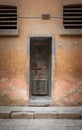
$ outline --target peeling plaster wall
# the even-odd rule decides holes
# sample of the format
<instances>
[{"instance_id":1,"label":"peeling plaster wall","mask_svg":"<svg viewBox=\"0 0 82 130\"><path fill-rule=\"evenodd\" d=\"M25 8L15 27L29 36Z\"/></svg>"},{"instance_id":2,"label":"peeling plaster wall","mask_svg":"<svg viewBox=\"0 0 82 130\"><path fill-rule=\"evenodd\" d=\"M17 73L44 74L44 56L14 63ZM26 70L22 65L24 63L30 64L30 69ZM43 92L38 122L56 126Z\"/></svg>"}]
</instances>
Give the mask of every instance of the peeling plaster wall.
<instances>
[{"instance_id":1,"label":"peeling plaster wall","mask_svg":"<svg viewBox=\"0 0 82 130\"><path fill-rule=\"evenodd\" d=\"M61 41L61 46L58 48L57 46L59 45L56 45L57 49L56 47L56 73L55 86L53 90L53 98L56 105L65 106L65 105L68 106L73 106L82 105L82 59L81 61L82 53L82 39L79 35L79 37L73 37L69 36L71 37L62 37L60 41Z\"/></svg>"},{"instance_id":2,"label":"peeling plaster wall","mask_svg":"<svg viewBox=\"0 0 82 130\"><path fill-rule=\"evenodd\" d=\"M54 67L55 71L53 81L54 79L54 84L52 88L52 97L53 105L64 106L73 106L82 105L82 59L81 61L82 55L82 36L59 36L59 31L61 31L62 25L62 8L63 0L34 0L34 4L32 0L23 0L18 2L18 12L19 36L11 37L3 36L5 37L0 37L0 105L28 105L29 97L29 80L27 83L27 80L28 76L26 75L29 70L29 60L27 57L27 43L29 36L35 35L36 36L53 36L55 41L56 51L56 59L55 64L51 65ZM29 18L29 19L26 17L41 17L41 13L42 15L44 13L49 13L52 17L56 17L49 20L42 20L41 18L33 19Z\"/></svg>"}]
</instances>

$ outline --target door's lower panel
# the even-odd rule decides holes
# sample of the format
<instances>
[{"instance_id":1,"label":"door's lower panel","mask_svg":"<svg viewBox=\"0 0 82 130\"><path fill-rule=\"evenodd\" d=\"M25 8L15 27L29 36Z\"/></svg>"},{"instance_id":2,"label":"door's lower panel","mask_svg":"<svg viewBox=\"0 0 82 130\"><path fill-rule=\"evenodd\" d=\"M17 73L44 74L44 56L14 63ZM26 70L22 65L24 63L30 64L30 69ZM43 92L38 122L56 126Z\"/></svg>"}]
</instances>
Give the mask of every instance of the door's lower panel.
<instances>
[{"instance_id":1,"label":"door's lower panel","mask_svg":"<svg viewBox=\"0 0 82 130\"><path fill-rule=\"evenodd\" d=\"M41 79L37 80L39 79L35 79L34 81L33 79L32 87L33 85L32 94L33 95L40 96L44 96L48 95L48 80L44 79L39 80Z\"/></svg>"}]
</instances>

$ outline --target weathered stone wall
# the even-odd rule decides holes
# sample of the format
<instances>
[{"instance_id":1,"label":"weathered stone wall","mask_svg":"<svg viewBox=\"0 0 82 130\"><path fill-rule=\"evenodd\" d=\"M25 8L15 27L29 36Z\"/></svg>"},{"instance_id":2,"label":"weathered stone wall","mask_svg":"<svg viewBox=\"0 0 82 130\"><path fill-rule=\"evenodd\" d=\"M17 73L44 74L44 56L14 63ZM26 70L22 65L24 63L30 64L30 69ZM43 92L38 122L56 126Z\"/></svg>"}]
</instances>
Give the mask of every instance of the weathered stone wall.
<instances>
[{"instance_id":1,"label":"weathered stone wall","mask_svg":"<svg viewBox=\"0 0 82 130\"><path fill-rule=\"evenodd\" d=\"M27 57L27 50L28 38L31 36L53 36L56 49L56 54L55 63L56 64L52 65L55 69L54 78L54 84L52 88L52 100L54 105L66 106L71 105L82 105L82 59L81 61L82 54L82 50L81 52L82 46L82 36L59 36L59 32L61 31L62 25L62 18L63 0L34 0L21 0L23 1L19 1L18 12L18 14L19 36L12 37L8 37L4 36L5 37L0 37L0 105L26 105L28 104L29 96L29 81L27 82L28 75L27 74L27 70L29 73L29 60ZM43 20L40 18L30 18L33 17L40 17L42 16L40 15L45 13L49 13L52 17L56 17L49 20Z\"/></svg>"}]
</instances>

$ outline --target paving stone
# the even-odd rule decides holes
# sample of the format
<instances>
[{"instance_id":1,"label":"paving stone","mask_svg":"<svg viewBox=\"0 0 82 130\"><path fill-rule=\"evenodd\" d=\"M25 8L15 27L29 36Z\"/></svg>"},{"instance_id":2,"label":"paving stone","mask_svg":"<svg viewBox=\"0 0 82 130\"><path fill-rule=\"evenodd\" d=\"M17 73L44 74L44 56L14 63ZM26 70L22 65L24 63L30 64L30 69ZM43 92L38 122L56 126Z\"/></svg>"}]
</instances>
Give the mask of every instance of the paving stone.
<instances>
[{"instance_id":1,"label":"paving stone","mask_svg":"<svg viewBox=\"0 0 82 130\"><path fill-rule=\"evenodd\" d=\"M26 130L26 127L14 127L14 129L12 130Z\"/></svg>"},{"instance_id":2,"label":"paving stone","mask_svg":"<svg viewBox=\"0 0 82 130\"><path fill-rule=\"evenodd\" d=\"M54 127L53 130L68 130L67 127Z\"/></svg>"},{"instance_id":3,"label":"paving stone","mask_svg":"<svg viewBox=\"0 0 82 130\"><path fill-rule=\"evenodd\" d=\"M68 130L82 130L80 127L68 127Z\"/></svg>"},{"instance_id":4,"label":"paving stone","mask_svg":"<svg viewBox=\"0 0 82 130\"><path fill-rule=\"evenodd\" d=\"M39 130L54 130L53 127L43 127L41 128L40 126Z\"/></svg>"},{"instance_id":5,"label":"paving stone","mask_svg":"<svg viewBox=\"0 0 82 130\"><path fill-rule=\"evenodd\" d=\"M82 120L71 120L61 119L63 120L59 119L18 119L20 120L16 119L2 119L4 120L0 120L1 121L0 128L1 126L0 130L82 130Z\"/></svg>"},{"instance_id":6,"label":"paving stone","mask_svg":"<svg viewBox=\"0 0 82 130\"><path fill-rule=\"evenodd\" d=\"M28 127L27 126L25 130L41 130L38 128Z\"/></svg>"},{"instance_id":7,"label":"paving stone","mask_svg":"<svg viewBox=\"0 0 82 130\"><path fill-rule=\"evenodd\" d=\"M59 120L55 119L30 119L28 123L29 128L30 127L35 127L33 126L40 127L47 127L45 126L52 127L61 127L66 126L66 122L63 120L61 120L57 119Z\"/></svg>"},{"instance_id":8,"label":"paving stone","mask_svg":"<svg viewBox=\"0 0 82 130\"><path fill-rule=\"evenodd\" d=\"M38 127L35 126L33 127L26 127L26 129L24 130L53 130L53 127L48 127L50 126L46 127L40 126L41 127L36 126Z\"/></svg>"},{"instance_id":9,"label":"paving stone","mask_svg":"<svg viewBox=\"0 0 82 130\"><path fill-rule=\"evenodd\" d=\"M13 130L13 127L3 126L2 126L0 130Z\"/></svg>"},{"instance_id":10,"label":"paving stone","mask_svg":"<svg viewBox=\"0 0 82 130\"><path fill-rule=\"evenodd\" d=\"M41 126L43 127L26 127L26 129L24 130L54 130L53 127L45 127Z\"/></svg>"},{"instance_id":11,"label":"paving stone","mask_svg":"<svg viewBox=\"0 0 82 130\"><path fill-rule=\"evenodd\" d=\"M28 123L29 122L25 119L4 119L2 123L0 124L5 126L7 125L8 126L26 126Z\"/></svg>"},{"instance_id":12,"label":"paving stone","mask_svg":"<svg viewBox=\"0 0 82 130\"><path fill-rule=\"evenodd\" d=\"M74 120L67 120L69 119L63 119L63 123L64 121L65 126L70 127L70 126L73 127L75 126L75 124ZM76 121L80 122L79 121L81 120L75 120Z\"/></svg>"},{"instance_id":13,"label":"paving stone","mask_svg":"<svg viewBox=\"0 0 82 130\"><path fill-rule=\"evenodd\" d=\"M0 127L3 121L3 119L0 119Z\"/></svg>"},{"instance_id":14,"label":"paving stone","mask_svg":"<svg viewBox=\"0 0 82 130\"><path fill-rule=\"evenodd\" d=\"M54 129L56 126L57 128L60 127L66 127L67 125L67 123L72 124L73 122L71 119L71 123L69 119L68 121L64 119L60 120L62 119L59 119L55 120L57 119L53 120L53 125ZM73 124L73 126L74 126L74 125Z\"/></svg>"},{"instance_id":15,"label":"paving stone","mask_svg":"<svg viewBox=\"0 0 82 130\"><path fill-rule=\"evenodd\" d=\"M82 111L82 106L79 106L78 108L80 111L81 113Z\"/></svg>"},{"instance_id":16,"label":"paving stone","mask_svg":"<svg viewBox=\"0 0 82 130\"><path fill-rule=\"evenodd\" d=\"M77 127L78 125L78 127L82 127L82 120L73 120L74 125Z\"/></svg>"},{"instance_id":17,"label":"paving stone","mask_svg":"<svg viewBox=\"0 0 82 130\"><path fill-rule=\"evenodd\" d=\"M39 127L41 127L44 126L42 127L47 126L53 126L53 119L30 119L28 122L28 127L36 127L34 126Z\"/></svg>"}]
</instances>

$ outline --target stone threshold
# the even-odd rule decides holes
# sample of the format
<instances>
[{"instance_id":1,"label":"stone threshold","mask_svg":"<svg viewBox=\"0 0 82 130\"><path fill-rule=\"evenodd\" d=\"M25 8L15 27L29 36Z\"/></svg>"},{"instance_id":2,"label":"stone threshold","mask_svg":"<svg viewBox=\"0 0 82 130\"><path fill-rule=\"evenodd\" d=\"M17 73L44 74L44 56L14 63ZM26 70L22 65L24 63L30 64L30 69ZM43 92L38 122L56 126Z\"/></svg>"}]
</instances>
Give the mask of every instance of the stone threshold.
<instances>
[{"instance_id":1,"label":"stone threshold","mask_svg":"<svg viewBox=\"0 0 82 130\"><path fill-rule=\"evenodd\" d=\"M82 107L28 107L24 106L26 107L13 106L11 107L1 106L0 109L0 118L3 119L82 119Z\"/></svg>"}]
</instances>

